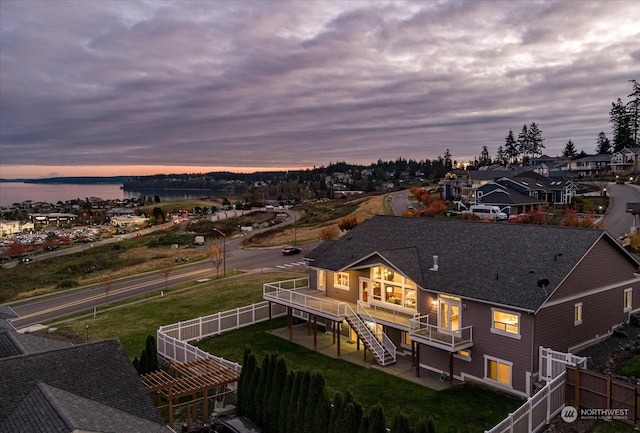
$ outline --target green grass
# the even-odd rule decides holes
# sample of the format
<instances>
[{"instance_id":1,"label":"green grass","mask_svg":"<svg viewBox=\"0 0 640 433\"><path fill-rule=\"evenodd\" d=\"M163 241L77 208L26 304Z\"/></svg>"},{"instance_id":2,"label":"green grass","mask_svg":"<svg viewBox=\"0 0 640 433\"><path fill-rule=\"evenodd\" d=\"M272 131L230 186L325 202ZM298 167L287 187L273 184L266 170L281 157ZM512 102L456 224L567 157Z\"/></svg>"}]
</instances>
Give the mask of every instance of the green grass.
<instances>
[{"instance_id":1,"label":"green grass","mask_svg":"<svg viewBox=\"0 0 640 433\"><path fill-rule=\"evenodd\" d=\"M432 415L438 432L480 432L490 428L506 417L508 413L521 405L523 400L474 385L467 384L440 391L435 391L420 385L374 369L364 368L346 361L329 357L274 335L268 333L268 323L261 323L200 342L198 346L207 352L241 363L244 347L250 347L260 363L266 354L277 352L285 358L289 367L295 370L309 370L322 372L330 396L349 389L356 399L367 408L379 402L384 406L387 419L391 420L395 413L402 411L415 422L421 416ZM274 328L286 326L284 317L273 321Z\"/></svg>"},{"instance_id":2,"label":"green grass","mask_svg":"<svg viewBox=\"0 0 640 433\"><path fill-rule=\"evenodd\" d=\"M241 275L234 278L224 278L178 292L169 293L165 296L103 312L99 311L98 317L79 318L69 322L55 325L58 335L83 342L86 335L87 327L90 341L118 337L131 359L139 355L144 348L147 335L154 335L160 326L187 320L251 304L262 301L262 284L268 282L302 277L307 275L300 273L275 272L273 273Z\"/></svg>"},{"instance_id":3,"label":"green grass","mask_svg":"<svg viewBox=\"0 0 640 433\"><path fill-rule=\"evenodd\" d=\"M625 376L629 376L640 377L640 354L639 356L635 356L627 361L622 365L620 369L620 373Z\"/></svg>"}]
</instances>

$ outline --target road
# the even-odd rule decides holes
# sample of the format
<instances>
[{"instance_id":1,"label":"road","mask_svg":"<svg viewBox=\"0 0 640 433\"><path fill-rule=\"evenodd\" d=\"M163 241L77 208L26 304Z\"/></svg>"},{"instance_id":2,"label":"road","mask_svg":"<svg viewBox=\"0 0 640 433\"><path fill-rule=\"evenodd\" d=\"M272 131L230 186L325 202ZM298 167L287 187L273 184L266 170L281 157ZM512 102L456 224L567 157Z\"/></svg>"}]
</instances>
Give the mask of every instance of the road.
<instances>
[{"instance_id":1,"label":"road","mask_svg":"<svg viewBox=\"0 0 640 433\"><path fill-rule=\"evenodd\" d=\"M630 232L633 224L633 219L632 215L626 212L626 206L628 202L640 203L640 187L635 185L611 183L607 185L607 193L610 199L604 222L607 232L617 239L621 236Z\"/></svg>"},{"instance_id":2,"label":"road","mask_svg":"<svg viewBox=\"0 0 640 433\"><path fill-rule=\"evenodd\" d=\"M90 311L96 308L103 309L107 304L148 293L160 294L163 290L191 282L205 282L216 277L216 273L223 274L223 266L217 271L209 261L203 261L190 264L178 265L169 274L167 278L159 271L151 272L124 279L114 281L107 294L101 284L81 289L67 291L63 293L32 300L28 302L11 306L21 318L11 321L16 328L21 329L83 311ZM239 240L227 243L229 253L226 265L227 275L233 274L233 270L251 271L258 269L272 269L295 268L305 269L305 264L302 260L304 253L310 251L316 244L303 246L303 253L295 256L283 256L278 248L244 249L232 249Z\"/></svg>"}]
</instances>

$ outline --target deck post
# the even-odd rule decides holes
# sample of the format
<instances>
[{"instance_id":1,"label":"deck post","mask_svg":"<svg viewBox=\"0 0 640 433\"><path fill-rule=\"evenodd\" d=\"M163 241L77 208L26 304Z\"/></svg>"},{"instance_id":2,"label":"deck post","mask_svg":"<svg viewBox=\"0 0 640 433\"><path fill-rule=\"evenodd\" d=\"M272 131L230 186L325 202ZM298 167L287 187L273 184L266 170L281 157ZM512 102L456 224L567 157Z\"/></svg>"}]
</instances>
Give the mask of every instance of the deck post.
<instances>
[{"instance_id":1,"label":"deck post","mask_svg":"<svg viewBox=\"0 0 640 433\"><path fill-rule=\"evenodd\" d=\"M412 340L411 343L411 354L412 366L416 366L416 362L415 358L416 354L415 348L416 342Z\"/></svg>"},{"instance_id":2,"label":"deck post","mask_svg":"<svg viewBox=\"0 0 640 433\"><path fill-rule=\"evenodd\" d=\"M331 325L332 331L332 344L336 344L336 324L337 322L332 320L331 323L333 324Z\"/></svg>"},{"instance_id":3,"label":"deck post","mask_svg":"<svg viewBox=\"0 0 640 433\"><path fill-rule=\"evenodd\" d=\"M415 364L416 370L416 377L420 377L420 366L419 368L420 362L420 345L417 341L416 344L416 360Z\"/></svg>"},{"instance_id":4,"label":"deck post","mask_svg":"<svg viewBox=\"0 0 640 433\"><path fill-rule=\"evenodd\" d=\"M313 335L314 337L314 349L317 349L317 315L314 315Z\"/></svg>"},{"instance_id":5,"label":"deck post","mask_svg":"<svg viewBox=\"0 0 640 433\"><path fill-rule=\"evenodd\" d=\"M451 385L453 382L453 376L454 368L453 370L454 359L453 352L450 352L449 369L449 381Z\"/></svg>"},{"instance_id":6,"label":"deck post","mask_svg":"<svg viewBox=\"0 0 640 433\"><path fill-rule=\"evenodd\" d=\"M337 337L337 356L340 357L340 349L341 333L339 329L338 328Z\"/></svg>"}]
</instances>

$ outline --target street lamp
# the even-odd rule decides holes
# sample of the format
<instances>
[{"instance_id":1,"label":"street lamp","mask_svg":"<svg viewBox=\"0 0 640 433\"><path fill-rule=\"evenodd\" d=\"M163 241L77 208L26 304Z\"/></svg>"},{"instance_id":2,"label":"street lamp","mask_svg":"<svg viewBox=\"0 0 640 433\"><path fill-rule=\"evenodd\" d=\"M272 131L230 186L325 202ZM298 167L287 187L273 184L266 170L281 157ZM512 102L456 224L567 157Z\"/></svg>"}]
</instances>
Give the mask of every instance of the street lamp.
<instances>
[{"instance_id":1,"label":"street lamp","mask_svg":"<svg viewBox=\"0 0 640 433\"><path fill-rule=\"evenodd\" d=\"M223 239L223 276L226 276L226 236L223 232L216 228L212 229L222 235ZM219 267L219 263L218 261L218 265Z\"/></svg>"}]
</instances>

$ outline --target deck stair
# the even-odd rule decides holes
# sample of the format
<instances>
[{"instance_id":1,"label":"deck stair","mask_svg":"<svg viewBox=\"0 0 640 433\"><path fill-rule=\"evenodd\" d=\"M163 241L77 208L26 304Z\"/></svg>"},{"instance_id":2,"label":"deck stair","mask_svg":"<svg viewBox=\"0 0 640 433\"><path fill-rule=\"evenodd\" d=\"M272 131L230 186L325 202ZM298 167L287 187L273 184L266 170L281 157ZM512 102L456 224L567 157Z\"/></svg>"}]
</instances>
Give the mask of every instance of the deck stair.
<instances>
[{"instance_id":1,"label":"deck stair","mask_svg":"<svg viewBox=\"0 0 640 433\"><path fill-rule=\"evenodd\" d=\"M392 364L396 362L396 347L384 333L377 335L367 325L365 321L376 323L368 314L364 308L358 308L358 314L349 306L347 306L345 319L350 326L356 333L363 342L365 346L372 354L375 360L379 365L383 366Z\"/></svg>"}]
</instances>

